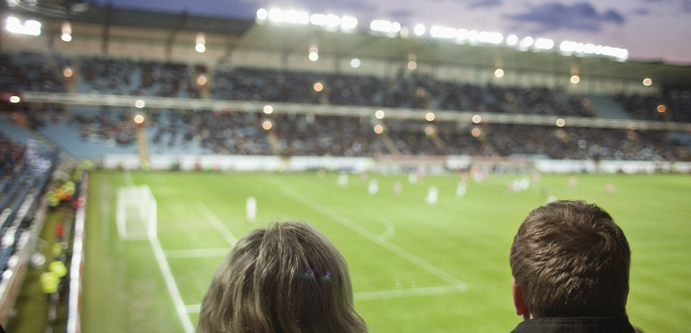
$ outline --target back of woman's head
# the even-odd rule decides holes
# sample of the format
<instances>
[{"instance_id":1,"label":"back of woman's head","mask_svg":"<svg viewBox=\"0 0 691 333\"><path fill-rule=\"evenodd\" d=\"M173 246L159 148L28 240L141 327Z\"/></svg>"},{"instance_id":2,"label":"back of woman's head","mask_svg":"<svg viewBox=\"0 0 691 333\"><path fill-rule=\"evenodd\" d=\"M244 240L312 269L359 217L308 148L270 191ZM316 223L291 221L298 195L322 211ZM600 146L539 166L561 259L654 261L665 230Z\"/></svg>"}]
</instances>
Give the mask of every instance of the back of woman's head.
<instances>
[{"instance_id":1,"label":"back of woman's head","mask_svg":"<svg viewBox=\"0 0 691 333\"><path fill-rule=\"evenodd\" d=\"M348 333L366 332L366 324L354 310L352 288L345 260L333 244L313 227L304 222L292 221L283 223L273 223L269 227L252 231L241 238L218 268L208 291L203 301L197 333L279 333L315 333L319 332Z\"/></svg>"}]
</instances>

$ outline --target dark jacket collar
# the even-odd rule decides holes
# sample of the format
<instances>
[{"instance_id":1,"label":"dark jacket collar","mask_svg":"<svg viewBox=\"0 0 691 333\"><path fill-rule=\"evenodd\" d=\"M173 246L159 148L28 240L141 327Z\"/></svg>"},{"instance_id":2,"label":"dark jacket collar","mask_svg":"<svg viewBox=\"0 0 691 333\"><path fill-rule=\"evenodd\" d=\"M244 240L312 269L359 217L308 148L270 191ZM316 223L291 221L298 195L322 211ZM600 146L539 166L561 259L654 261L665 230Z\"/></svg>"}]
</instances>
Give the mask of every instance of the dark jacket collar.
<instances>
[{"instance_id":1,"label":"dark jacket collar","mask_svg":"<svg viewBox=\"0 0 691 333\"><path fill-rule=\"evenodd\" d=\"M633 333L635 332L627 317L623 316L621 317L547 317L528 320L520 323L511 333L609 333Z\"/></svg>"}]
</instances>

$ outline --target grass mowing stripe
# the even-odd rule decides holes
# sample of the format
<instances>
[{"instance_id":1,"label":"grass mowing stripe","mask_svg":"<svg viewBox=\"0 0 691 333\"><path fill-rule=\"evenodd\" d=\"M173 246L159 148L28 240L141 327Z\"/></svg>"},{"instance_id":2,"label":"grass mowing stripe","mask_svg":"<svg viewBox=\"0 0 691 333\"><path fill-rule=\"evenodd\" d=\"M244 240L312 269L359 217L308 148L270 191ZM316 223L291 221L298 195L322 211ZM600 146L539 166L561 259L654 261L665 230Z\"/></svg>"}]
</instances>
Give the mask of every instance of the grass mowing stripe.
<instances>
[{"instance_id":1,"label":"grass mowing stripe","mask_svg":"<svg viewBox=\"0 0 691 333\"><path fill-rule=\"evenodd\" d=\"M202 202L197 205L199 211L206 217L208 221L212 223L216 228L223 236L230 245L233 246L237 243L237 239L230 231L218 218L215 214L208 209Z\"/></svg>"},{"instance_id":2,"label":"grass mowing stripe","mask_svg":"<svg viewBox=\"0 0 691 333\"><path fill-rule=\"evenodd\" d=\"M370 231L359 224L337 213L330 209L287 188L283 188L282 193L286 196L328 217L334 221L356 232L366 238L376 243L413 264L445 281L461 291L467 291L468 285L424 260L416 256L402 248L390 242L381 236Z\"/></svg>"},{"instance_id":3,"label":"grass mowing stripe","mask_svg":"<svg viewBox=\"0 0 691 333\"><path fill-rule=\"evenodd\" d=\"M426 296L447 294L452 293L456 293L464 291L467 287L466 285L455 285L450 286L427 287L419 288L414 288L393 290L377 291L354 293L354 301L382 300L383 299L400 298L416 296Z\"/></svg>"}]
</instances>

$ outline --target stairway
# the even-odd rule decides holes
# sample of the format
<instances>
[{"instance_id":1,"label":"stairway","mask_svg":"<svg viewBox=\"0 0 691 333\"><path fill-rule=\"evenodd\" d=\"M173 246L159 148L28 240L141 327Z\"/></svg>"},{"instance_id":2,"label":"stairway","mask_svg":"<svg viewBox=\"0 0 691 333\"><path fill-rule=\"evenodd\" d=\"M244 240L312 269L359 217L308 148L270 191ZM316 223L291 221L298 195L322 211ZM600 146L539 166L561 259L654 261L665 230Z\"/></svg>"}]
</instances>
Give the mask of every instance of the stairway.
<instances>
[{"instance_id":1,"label":"stairway","mask_svg":"<svg viewBox=\"0 0 691 333\"><path fill-rule=\"evenodd\" d=\"M611 119L616 119L631 120L633 119L616 101L609 97L603 96L599 96L591 95L587 97L592 103L597 117Z\"/></svg>"}]
</instances>

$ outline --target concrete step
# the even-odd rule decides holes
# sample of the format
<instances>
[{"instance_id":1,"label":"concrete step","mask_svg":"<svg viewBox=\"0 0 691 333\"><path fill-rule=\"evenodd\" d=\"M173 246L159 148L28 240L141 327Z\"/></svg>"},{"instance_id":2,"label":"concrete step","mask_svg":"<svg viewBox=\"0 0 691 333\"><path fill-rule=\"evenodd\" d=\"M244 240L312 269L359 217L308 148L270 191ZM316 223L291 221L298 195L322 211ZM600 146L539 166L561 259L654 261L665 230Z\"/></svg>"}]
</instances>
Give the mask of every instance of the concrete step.
<instances>
[{"instance_id":1,"label":"concrete step","mask_svg":"<svg viewBox=\"0 0 691 333\"><path fill-rule=\"evenodd\" d=\"M597 116L601 118L616 119L633 120L632 116L629 114L615 101L612 98L604 96L587 96L592 103Z\"/></svg>"}]
</instances>

